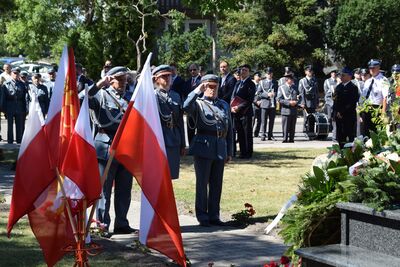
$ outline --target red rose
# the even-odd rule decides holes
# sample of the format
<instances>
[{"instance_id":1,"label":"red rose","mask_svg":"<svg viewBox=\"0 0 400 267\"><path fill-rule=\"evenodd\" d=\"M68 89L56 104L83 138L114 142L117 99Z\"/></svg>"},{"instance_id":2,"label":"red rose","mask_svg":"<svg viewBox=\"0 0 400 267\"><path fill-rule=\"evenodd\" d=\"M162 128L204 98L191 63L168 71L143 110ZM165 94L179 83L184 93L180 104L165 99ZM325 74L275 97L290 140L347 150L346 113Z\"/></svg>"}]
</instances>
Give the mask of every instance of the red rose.
<instances>
[{"instance_id":1,"label":"red rose","mask_svg":"<svg viewBox=\"0 0 400 267\"><path fill-rule=\"evenodd\" d=\"M286 264L290 263L290 261L288 257L284 256L282 256L280 260L281 265L282 264Z\"/></svg>"}]
</instances>

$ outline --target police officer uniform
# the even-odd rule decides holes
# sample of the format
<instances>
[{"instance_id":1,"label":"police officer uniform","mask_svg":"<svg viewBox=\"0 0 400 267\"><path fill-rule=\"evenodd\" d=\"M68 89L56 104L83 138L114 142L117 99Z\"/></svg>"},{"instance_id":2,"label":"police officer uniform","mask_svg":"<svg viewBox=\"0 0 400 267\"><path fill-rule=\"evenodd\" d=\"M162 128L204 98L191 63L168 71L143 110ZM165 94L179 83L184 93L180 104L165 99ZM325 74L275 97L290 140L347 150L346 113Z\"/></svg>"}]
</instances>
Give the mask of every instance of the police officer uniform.
<instances>
[{"instance_id":1,"label":"police officer uniform","mask_svg":"<svg viewBox=\"0 0 400 267\"><path fill-rule=\"evenodd\" d=\"M386 100L389 94L389 90L390 84L388 79L380 72L374 77L372 77L365 82L364 87L362 93L362 97L367 106L372 109L380 109ZM362 134L369 137L369 131L376 131L376 124L372 120L372 111L364 112L360 115L363 121L363 125ZM375 59L371 59L368 64L370 69L381 65L380 61Z\"/></svg>"},{"instance_id":2,"label":"police officer uniform","mask_svg":"<svg viewBox=\"0 0 400 267\"><path fill-rule=\"evenodd\" d=\"M307 132L306 125L307 127L307 118L308 114L313 113L315 113L317 107L318 107L319 103L318 84L316 79L314 76L310 77L306 76L299 81L299 92L301 96L304 105L303 114L304 121L303 126L303 132ZM307 65L304 69L306 71L313 71L313 67L311 65Z\"/></svg>"},{"instance_id":3,"label":"police officer uniform","mask_svg":"<svg viewBox=\"0 0 400 267\"><path fill-rule=\"evenodd\" d=\"M194 155L194 164L196 176L196 217L202 226L209 226L209 224L223 225L220 219L220 203L222 188L224 164L227 159L232 156L232 132L230 110L228 103L217 98L214 99L204 96L200 98L201 92L198 88L190 93L184 104L184 110L194 118L197 131L189 148L189 154ZM201 78L202 83L209 82L213 82L218 83L218 76L209 74Z\"/></svg>"},{"instance_id":4,"label":"police officer uniform","mask_svg":"<svg viewBox=\"0 0 400 267\"><path fill-rule=\"evenodd\" d=\"M4 83L1 91L2 97L1 97L3 104L2 103L3 110L7 118L7 143L12 144L14 140L13 129L13 123L15 119L16 131L16 142L21 143L22 138L25 126L25 119L27 112L27 92L26 87L24 83L18 79L17 80L11 79ZM19 69L13 67L12 72L19 74Z\"/></svg>"},{"instance_id":5,"label":"police officer uniform","mask_svg":"<svg viewBox=\"0 0 400 267\"><path fill-rule=\"evenodd\" d=\"M103 174L109 157L109 149L123 116L127 108L129 99L125 98L125 92L116 90L111 86L107 88L97 88L95 83L89 90L89 105L92 122L98 127L98 131L94 139L94 142L99 163L100 174ZM119 234L125 234L132 233L134 230L130 228L127 216L131 200L132 176L124 166L115 159L113 160L103 187L103 199L99 205L98 214L98 219L102 222L106 224L107 231L111 221L109 213L111 195L113 183L115 187L114 192L114 204L115 212L114 233ZM107 76L119 76L126 75L127 69L123 67L113 67L107 74ZM84 90L80 93L80 97L83 97Z\"/></svg>"},{"instance_id":6,"label":"police officer uniform","mask_svg":"<svg viewBox=\"0 0 400 267\"><path fill-rule=\"evenodd\" d=\"M301 97L295 84L294 83L294 78L292 74L288 74L284 76L287 79L292 79L294 84L290 85L287 82L281 86L280 86L278 90L278 94L277 98L280 104L281 108L282 121L283 139L284 143L290 142L294 142L295 129L297 117L297 113L298 103L301 103ZM297 101L297 104L294 106L290 105L290 101Z\"/></svg>"},{"instance_id":7,"label":"police officer uniform","mask_svg":"<svg viewBox=\"0 0 400 267\"><path fill-rule=\"evenodd\" d=\"M254 137L259 137L260 130L261 124L261 108L258 103L257 100L258 100L257 95L255 92L255 95L253 103L253 118L252 122L253 128ZM254 74L254 78L256 76L260 77L260 81L257 83L254 79L253 81L256 87L256 93L257 92L259 87L260 87L262 81L261 80L261 73L259 72L255 72Z\"/></svg>"},{"instance_id":8,"label":"police officer uniform","mask_svg":"<svg viewBox=\"0 0 400 267\"><path fill-rule=\"evenodd\" d=\"M337 130L337 141L342 149L346 142L351 142L354 140L356 132L356 123L357 117L356 110L356 106L359 98L359 94L357 86L351 81L345 83L342 81L336 88L335 92L333 110L333 115L336 122ZM352 76L352 71L346 67L341 70L341 75L348 75Z\"/></svg>"},{"instance_id":9,"label":"police officer uniform","mask_svg":"<svg viewBox=\"0 0 400 267\"><path fill-rule=\"evenodd\" d=\"M278 83L275 79L270 80L266 78L260 82L260 85L257 90L256 95L257 101L260 101L261 115L261 140L264 141L267 136L266 130L267 128L267 123L269 120L268 129L268 140L272 140L273 136L273 132L274 122L276 114L276 98L278 91ZM267 73L272 73L272 68L268 67L266 70Z\"/></svg>"},{"instance_id":10,"label":"police officer uniform","mask_svg":"<svg viewBox=\"0 0 400 267\"><path fill-rule=\"evenodd\" d=\"M159 89L155 83L155 91L163 134L166 150L171 176L172 180L179 178L179 172L181 151L185 148L185 142L183 118L183 112L181 98L179 94L172 90L167 90L160 88ZM155 77L162 75L172 75L171 67L168 65L160 65L153 70L151 74Z\"/></svg>"},{"instance_id":11,"label":"police officer uniform","mask_svg":"<svg viewBox=\"0 0 400 267\"><path fill-rule=\"evenodd\" d=\"M40 83L36 85L32 83L30 84L29 85L29 94L30 98L36 97L38 101L41 108L42 113L44 117L46 116L49 108L50 99L49 98L48 88L44 85ZM33 75L38 79L42 78L40 77L42 76L38 73L37 73Z\"/></svg>"},{"instance_id":12,"label":"police officer uniform","mask_svg":"<svg viewBox=\"0 0 400 267\"><path fill-rule=\"evenodd\" d=\"M53 91L55 84L55 78L48 80L45 84L47 87L48 91L49 99L51 99ZM48 74L55 74L56 72L57 71L53 68L50 68L48 72ZM55 77L54 75L53 77Z\"/></svg>"}]
</instances>

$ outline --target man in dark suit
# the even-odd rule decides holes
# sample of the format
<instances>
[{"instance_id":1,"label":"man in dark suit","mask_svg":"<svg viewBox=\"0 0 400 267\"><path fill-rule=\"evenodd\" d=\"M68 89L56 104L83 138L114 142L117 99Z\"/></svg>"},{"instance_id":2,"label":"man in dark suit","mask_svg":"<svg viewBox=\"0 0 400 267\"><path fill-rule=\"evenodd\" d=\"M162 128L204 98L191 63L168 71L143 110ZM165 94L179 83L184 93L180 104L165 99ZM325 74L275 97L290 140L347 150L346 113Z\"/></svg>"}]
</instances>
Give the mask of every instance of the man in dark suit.
<instances>
[{"instance_id":1,"label":"man in dark suit","mask_svg":"<svg viewBox=\"0 0 400 267\"><path fill-rule=\"evenodd\" d=\"M190 78L185 82L184 92L183 96L185 100L189 94L200 84L201 77L200 74L200 70L198 65L194 63L192 63L189 67ZM190 145L195 133L195 121L189 116L188 115L187 122L187 129L188 141Z\"/></svg>"},{"instance_id":2,"label":"man in dark suit","mask_svg":"<svg viewBox=\"0 0 400 267\"><path fill-rule=\"evenodd\" d=\"M170 65L172 73L172 77L171 75L172 81L171 90L175 91L176 92L180 95L182 102L184 99L185 82L182 77L178 75L176 65L175 63L171 63Z\"/></svg>"},{"instance_id":3,"label":"man in dark suit","mask_svg":"<svg viewBox=\"0 0 400 267\"><path fill-rule=\"evenodd\" d=\"M235 85L237 81L234 76L230 73L229 65L227 61L221 61L219 66L220 70L219 84L218 93L218 98L222 99L228 103L230 103L230 102Z\"/></svg>"},{"instance_id":4,"label":"man in dark suit","mask_svg":"<svg viewBox=\"0 0 400 267\"><path fill-rule=\"evenodd\" d=\"M240 158L251 158L253 151L252 121L253 112L252 105L255 95L256 87L250 77L250 72L251 68L247 63L239 68L241 69L240 74L241 80L236 83L234 91L232 95L231 110L234 122L234 126L238 136L238 140L240 149Z\"/></svg>"},{"instance_id":5,"label":"man in dark suit","mask_svg":"<svg viewBox=\"0 0 400 267\"><path fill-rule=\"evenodd\" d=\"M356 106L359 99L359 93L358 88L352 81L351 83L353 73L350 68L346 67L341 70L341 82L336 88L334 95L334 101L333 110L334 118L336 122L337 132L337 139L341 148L343 148L346 142L351 142L354 140L356 133L356 125L357 121Z\"/></svg>"}]
</instances>

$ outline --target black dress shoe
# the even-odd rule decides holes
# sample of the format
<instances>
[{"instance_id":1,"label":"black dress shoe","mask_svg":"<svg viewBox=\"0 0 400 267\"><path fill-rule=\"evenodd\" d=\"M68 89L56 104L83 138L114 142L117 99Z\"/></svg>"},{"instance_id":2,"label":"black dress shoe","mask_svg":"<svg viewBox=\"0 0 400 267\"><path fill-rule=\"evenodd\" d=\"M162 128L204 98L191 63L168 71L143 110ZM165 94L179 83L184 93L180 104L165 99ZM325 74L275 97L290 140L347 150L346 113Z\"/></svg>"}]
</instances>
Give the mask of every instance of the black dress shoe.
<instances>
[{"instance_id":1,"label":"black dress shoe","mask_svg":"<svg viewBox=\"0 0 400 267\"><path fill-rule=\"evenodd\" d=\"M263 137L262 136L261 141L265 141L266 139L267 138Z\"/></svg>"},{"instance_id":2,"label":"black dress shoe","mask_svg":"<svg viewBox=\"0 0 400 267\"><path fill-rule=\"evenodd\" d=\"M210 223L207 221L199 221L199 225L203 227L210 227Z\"/></svg>"},{"instance_id":3,"label":"black dress shoe","mask_svg":"<svg viewBox=\"0 0 400 267\"><path fill-rule=\"evenodd\" d=\"M283 139L282 143L288 143L290 141L284 140Z\"/></svg>"},{"instance_id":4,"label":"black dress shoe","mask_svg":"<svg viewBox=\"0 0 400 267\"><path fill-rule=\"evenodd\" d=\"M210 220L210 224L212 225L219 226L225 226L226 224L220 220L219 219L217 220Z\"/></svg>"},{"instance_id":5,"label":"black dress shoe","mask_svg":"<svg viewBox=\"0 0 400 267\"><path fill-rule=\"evenodd\" d=\"M107 231L105 231L101 233L100 236L104 238L108 238L107 239L111 238L113 234Z\"/></svg>"},{"instance_id":6,"label":"black dress shoe","mask_svg":"<svg viewBox=\"0 0 400 267\"><path fill-rule=\"evenodd\" d=\"M294 140L290 140L287 142L291 143L294 143Z\"/></svg>"},{"instance_id":7,"label":"black dress shoe","mask_svg":"<svg viewBox=\"0 0 400 267\"><path fill-rule=\"evenodd\" d=\"M136 230L128 226L126 227L118 228L114 228L114 230L113 234L128 234L135 233L136 231Z\"/></svg>"}]
</instances>

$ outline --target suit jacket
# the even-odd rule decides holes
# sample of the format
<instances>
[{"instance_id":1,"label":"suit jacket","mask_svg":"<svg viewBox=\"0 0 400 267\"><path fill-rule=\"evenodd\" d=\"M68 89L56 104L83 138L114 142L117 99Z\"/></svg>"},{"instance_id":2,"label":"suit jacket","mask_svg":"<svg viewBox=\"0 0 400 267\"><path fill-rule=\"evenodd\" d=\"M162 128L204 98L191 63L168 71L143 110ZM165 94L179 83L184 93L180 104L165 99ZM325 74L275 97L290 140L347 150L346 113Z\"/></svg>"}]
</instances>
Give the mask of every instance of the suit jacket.
<instances>
[{"instance_id":1,"label":"suit jacket","mask_svg":"<svg viewBox=\"0 0 400 267\"><path fill-rule=\"evenodd\" d=\"M185 94L185 81L180 76L176 76L171 86L171 90L176 91L174 92L178 93L181 98L182 102L183 101Z\"/></svg>"},{"instance_id":2,"label":"suit jacket","mask_svg":"<svg viewBox=\"0 0 400 267\"><path fill-rule=\"evenodd\" d=\"M228 156L232 156L233 146L232 121L231 123L230 107L228 103L220 99L211 100L204 97L199 98L200 94L192 91L184 103L183 110L195 119L197 132L192 141L189 148L189 154L213 160L225 160ZM209 134L202 134L202 131L213 132L222 132L226 135L219 137ZM205 123L205 119L210 121ZM210 123L212 121L216 123Z\"/></svg>"},{"instance_id":3,"label":"suit jacket","mask_svg":"<svg viewBox=\"0 0 400 267\"><path fill-rule=\"evenodd\" d=\"M353 82L349 81L345 86L342 82L337 86L335 91L334 98L333 112L335 117L338 112L344 117L355 119L356 117L356 106L359 98L359 94L357 86Z\"/></svg>"},{"instance_id":4,"label":"suit jacket","mask_svg":"<svg viewBox=\"0 0 400 267\"><path fill-rule=\"evenodd\" d=\"M281 106L281 115L292 115L296 116L297 114L297 108L298 106L301 102L301 95L299 98L299 94L298 90L294 84L289 87L285 82L285 84L279 87L278 92L277 98ZM292 100L296 100L298 101L298 105L294 106L292 106L288 103Z\"/></svg>"},{"instance_id":5,"label":"suit jacket","mask_svg":"<svg viewBox=\"0 0 400 267\"><path fill-rule=\"evenodd\" d=\"M86 77L87 76L81 75L77 81L77 86L78 92L80 92L85 89L86 83L89 86L93 85L93 81Z\"/></svg>"},{"instance_id":6,"label":"suit jacket","mask_svg":"<svg viewBox=\"0 0 400 267\"><path fill-rule=\"evenodd\" d=\"M224 83L222 83L222 77L219 77L219 83L218 94L218 98L223 100L227 102L229 104L237 81L235 77L230 73L228 73L224 81Z\"/></svg>"},{"instance_id":7,"label":"suit jacket","mask_svg":"<svg viewBox=\"0 0 400 267\"><path fill-rule=\"evenodd\" d=\"M266 79L261 81L258 87L256 94L256 101L261 101L260 109L261 108L271 108L276 107L276 100L278 89L278 84L276 80L266 80ZM275 94L273 97L268 96L268 92L269 93L272 92Z\"/></svg>"},{"instance_id":8,"label":"suit jacket","mask_svg":"<svg viewBox=\"0 0 400 267\"><path fill-rule=\"evenodd\" d=\"M299 93L301 94L302 98L302 105L303 103L306 108L317 108L319 104L318 84L316 79L317 78L313 77L309 80L305 77L299 81L298 89L299 87Z\"/></svg>"},{"instance_id":9,"label":"suit jacket","mask_svg":"<svg viewBox=\"0 0 400 267\"><path fill-rule=\"evenodd\" d=\"M252 105L255 95L256 89L256 87L252 80L251 80L250 77L246 78L243 82L241 81L237 81L232 96L233 100L235 96L237 96L241 98L246 101L246 104L242 106L236 114L233 115L236 117L249 116L253 116L253 112Z\"/></svg>"},{"instance_id":10,"label":"suit jacket","mask_svg":"<svg viewBox=\"0 0 400 267\"><path fill-rule=\"evenodd\" d=\"M189 78L185 83L184 87L184 91L183 96L185 100L189 94L200 84L201 76L199 75L195 78L195 82L196 83L192 84L192 77Z\"/></svg>"}]
</instances>

